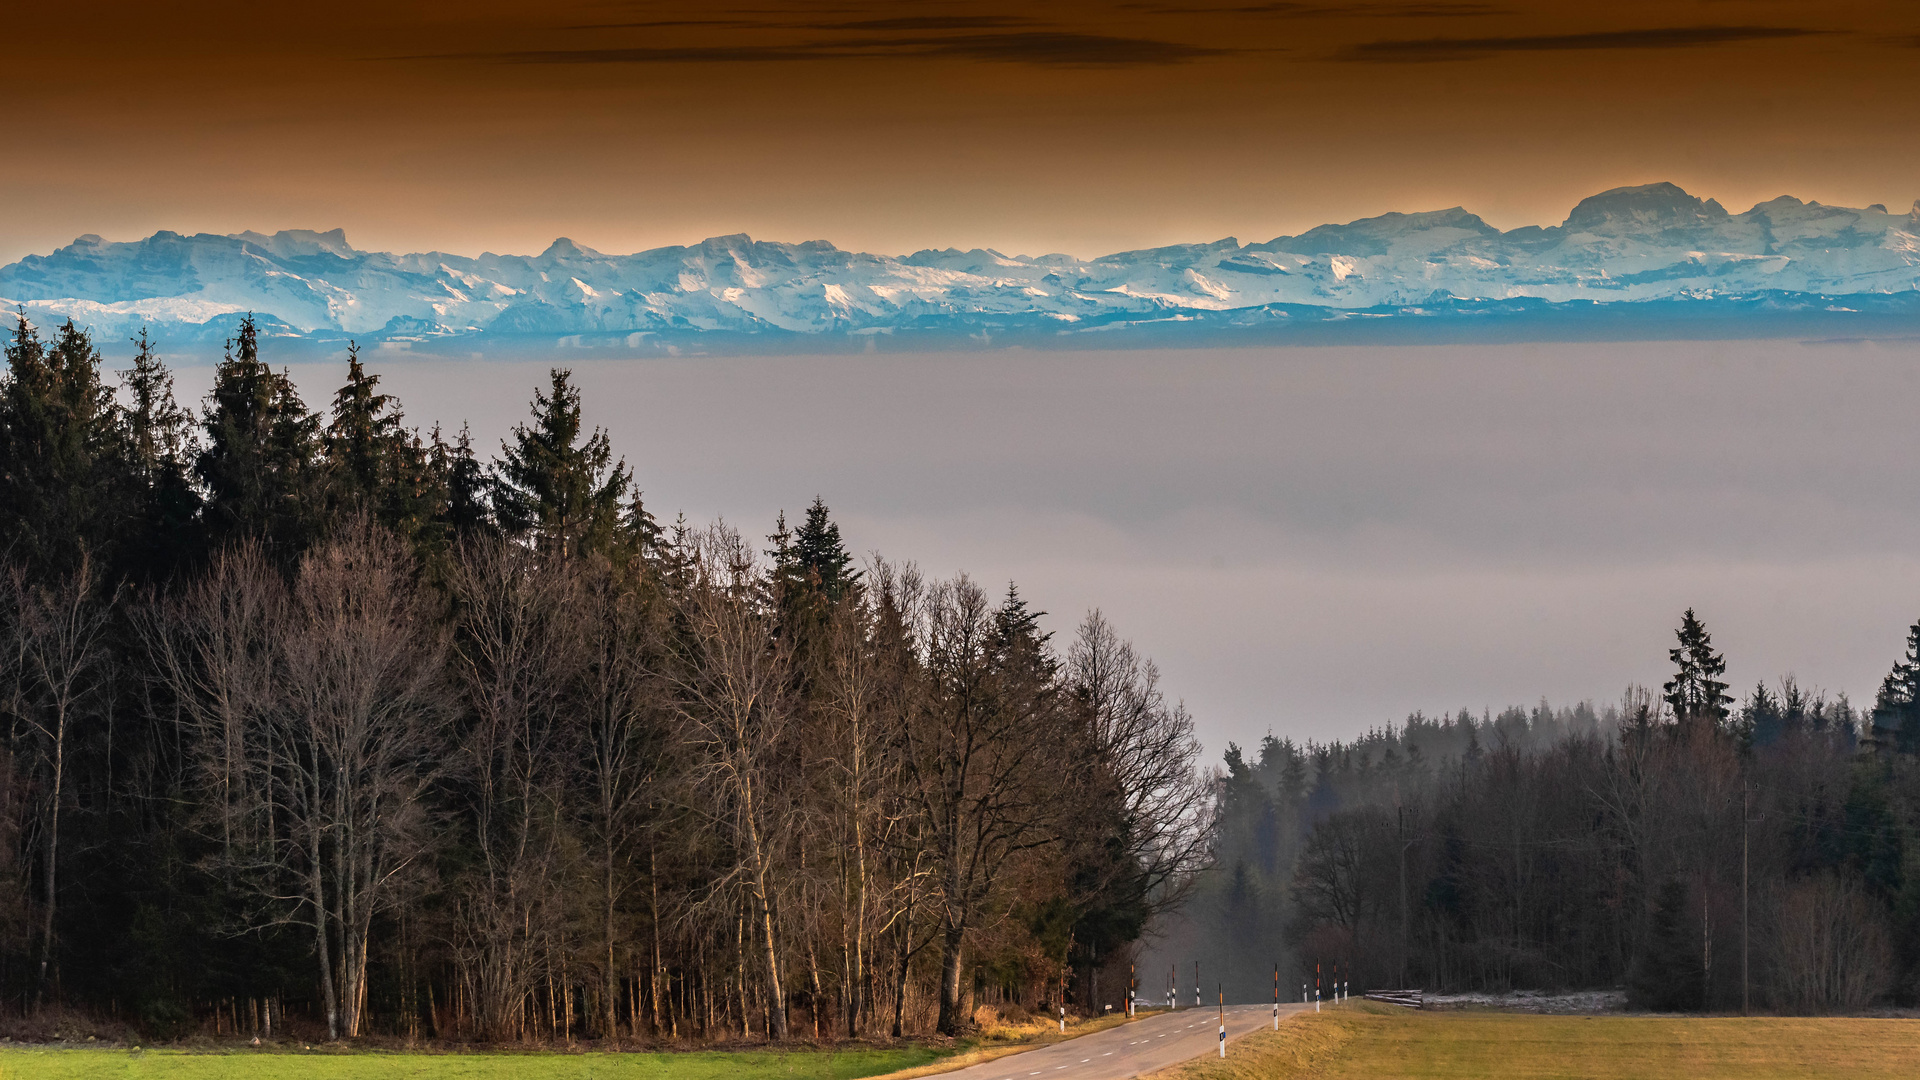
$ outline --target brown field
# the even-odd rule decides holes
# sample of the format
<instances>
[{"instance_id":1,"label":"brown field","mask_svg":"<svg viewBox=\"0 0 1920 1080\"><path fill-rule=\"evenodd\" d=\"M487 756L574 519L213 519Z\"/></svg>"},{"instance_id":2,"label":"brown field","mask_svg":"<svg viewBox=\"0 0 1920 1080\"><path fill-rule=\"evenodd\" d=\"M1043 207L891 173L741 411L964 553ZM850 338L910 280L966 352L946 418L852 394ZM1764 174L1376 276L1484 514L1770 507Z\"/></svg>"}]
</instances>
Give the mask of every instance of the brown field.
<instances>
[{"instance_id":1,"label":"brown field","mask_svg":"<svg viewBox=\"0 0 1920 1080\"><path fill-rule=\"evenodd\" d=\"M1318 1015L1303 1015L1282 1025L1281 1031L1258 1033L1232 1044L1227 1060L1202 1059L1159 1074L1160 1080L1607 1080L1760 1080L1920 1078L1920 1019L1613 1016L1548 1016L1483 1012L1404 1012L1367 1004L1356 1004Z\"/></svg>"}]
</instances>

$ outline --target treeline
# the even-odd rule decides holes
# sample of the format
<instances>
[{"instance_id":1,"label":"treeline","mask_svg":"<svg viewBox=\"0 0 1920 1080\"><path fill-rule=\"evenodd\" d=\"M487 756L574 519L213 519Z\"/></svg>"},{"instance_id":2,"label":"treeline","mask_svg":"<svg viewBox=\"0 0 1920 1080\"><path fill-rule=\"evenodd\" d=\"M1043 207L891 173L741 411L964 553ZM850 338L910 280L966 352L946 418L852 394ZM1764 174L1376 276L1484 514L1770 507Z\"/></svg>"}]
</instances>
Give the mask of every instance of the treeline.
<instances>
[{"instance_id":1,"label":"treeline","mask_svg":"<svg viewBox=\"0 0 1920 1080\"><path fill-rule=\"evenodd\" d=\"M1079 992L1182 892L1204 854L1212 797L1186 711L1164 699L1155 670L1096 611L1059 643L1012 586L996 599L967 577L932 581L909 565L853 559L822 501L759 546L726 525L657 524L603 431L584 427L578 391L560 369L490 463L466 435L415 432L354 351L328 409L310 410L243 321L197 415L174 399L171 374L143 336L115 387L89 335L69 322L46 340L21 316L0 387L0 711L0 995L17 1014L58 1006L134 1023L150 1033L385 1035L453 1040L671 1040L962 1032L982 1001L1037 1007Z\"/></svg>"},{"instance_id":2,"label":"treeline","mask_svg":"<svg viewBox=\"0 0 1920 1080\"><path fill-rule=\"evenodd\" d=\"M1510 709L1497 715L1410 716L1404 724L1349 742L1299 745L1269 736L1252 756L1231 746L1221 783L1214 868L1175 937L1188 952L1218 955L1220 942L1240 956L1242 994L1264 997L1272 960L1284 962L1283 989L1295 998L1318 962L1329 979L1336 963L1354 987L1471 990L1625 988L1634 1006L1659 1010L1848 1010L1920 999L1920 839L1920 625L1869 711L1784 681L1775 689L1761 684L1736 705L1706 629L1689 610L1671 655L1676 671L1660 693L1632 688L1615 707Z\"/></svg>"}]
</instances>

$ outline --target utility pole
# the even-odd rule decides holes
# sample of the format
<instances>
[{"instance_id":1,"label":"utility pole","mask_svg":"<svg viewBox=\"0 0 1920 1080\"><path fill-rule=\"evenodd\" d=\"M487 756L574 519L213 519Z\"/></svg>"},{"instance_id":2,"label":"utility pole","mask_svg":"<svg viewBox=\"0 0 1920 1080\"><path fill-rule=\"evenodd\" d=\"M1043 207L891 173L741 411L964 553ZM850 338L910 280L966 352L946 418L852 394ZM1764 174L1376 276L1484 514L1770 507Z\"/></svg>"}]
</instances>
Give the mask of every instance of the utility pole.
<instances>
[{"instance_id":1,"label":"utility pole","mask_svg":"<svg viewBox=\"0 0 1920 1080\"><path fill-rule=\"evenodd\" d=\"M1743 777L1742 798L1742 1014L1749 1015L1750 1007L1749 880L1749 783Z\"/></svg>"},{"instance_id":2,"label":"utility pole","mask_svg":"<svg viewBox=\"0 0 1920 1080\"><path fill-rule=\"evenodd\" d=\"M1411 842L1407 837L1407 823L1408 809L1400 805L1397 809L1397 819L1400 842L1399 857L1400 912L1402 935L1399 970L1399 986L1407 986L1407 962L1410 940L1410 928L1406 857Z\"/></svg>"}]
</instances>

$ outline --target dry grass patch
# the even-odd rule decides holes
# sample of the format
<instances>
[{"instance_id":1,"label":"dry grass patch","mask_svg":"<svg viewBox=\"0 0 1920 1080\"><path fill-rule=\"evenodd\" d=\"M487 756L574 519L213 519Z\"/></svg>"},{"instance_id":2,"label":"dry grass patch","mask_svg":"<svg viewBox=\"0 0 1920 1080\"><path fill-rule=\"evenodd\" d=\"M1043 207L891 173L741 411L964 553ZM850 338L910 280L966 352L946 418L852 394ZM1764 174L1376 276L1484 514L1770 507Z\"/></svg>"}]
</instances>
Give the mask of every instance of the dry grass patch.
<instances>
[{"instance_id":1,"label":"dry grass patch","mask_svg":"<svg viewBox=\"0 0 1920 1080\"><path fill-rule=\"evenodd\" d=\"M928 1064L911 1067L873 1077L867 1080L909 1080L953 1071L1021 1052L1099 1032L1131 1022L1123 1013L1117 1013L1089 1020L1069 1017L1066 1034L1060 1034L1057 1020L1045 1020L1035 1015L1024 1022L976 1016L981 1029L978 1042ZM1152 1014L1143 1013L1137 1020Z\"/></svg>"},{"instance_id":2,"label":"dry grass patch","mask_svg":"<svg viewBox=\"0 0 1920 1080\"><path fill-rule=\"evenodd\" d=\"M1149 1075L1152 1080L1290 1080L1318 1075L1316 1070L1334 1060L1350 1042L1364 1030L1363 1013L1331 1010L1320 1013L1297 1013L1283 1020L1278 1030L1260 1030L1229 1042L1227 1058L1204 1056Z\"/></svg>"},{"instance_id":3,"label":"dry grass patch","mask_svg":"<svg viewBox=\"0 0 1920 1080\"><path fill-rule=\"evenodd\" d=\"M1358 1004L1289 1020L1279 1032L1263 1032L1231 1044L1227 1060L1201 1059L1155 1075L1162 1080L1471 1080L1870 1080L1920 1077L1920 1019L1613 1016L1550 1016L1497 1013L1411 1013Z\"/></svg>"}]
</instances>

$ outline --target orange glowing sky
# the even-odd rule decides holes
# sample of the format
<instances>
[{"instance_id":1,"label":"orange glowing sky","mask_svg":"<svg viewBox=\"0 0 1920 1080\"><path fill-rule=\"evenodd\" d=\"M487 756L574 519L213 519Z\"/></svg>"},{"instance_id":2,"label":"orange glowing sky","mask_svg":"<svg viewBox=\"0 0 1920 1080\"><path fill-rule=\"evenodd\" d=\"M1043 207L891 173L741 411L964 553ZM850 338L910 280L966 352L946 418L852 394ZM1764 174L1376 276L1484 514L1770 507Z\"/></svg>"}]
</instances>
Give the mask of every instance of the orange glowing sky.
<instances>
[{"instance_id":1,"label":"orange glowing sky","mask_svg":"<svg viewBox=\"0 0 1920 1080\"><path fill-rule=\"evenodd\" d=\"M1737 210L1780 193L1846 205L1906 206L1920 194L1920 9L1903 1L1676 0L1585 5L1543 3L1077 2L1051 5L852 0L838 2L449 4L351 0L284 10L252 3L161 5L79 1L27 5L9 18L0 173L0 261L47 249L87 232L125 240L163 228L184 232L341 227L363 249L537 252L559 234L616 253L735 232L893 253L944 245L1083 254L1232 235L1253 240L1382 212L1465 205L1501 227L1559 222L1577 199L1612 186L1668 179Z\"/></svg>"}]
</instances>

